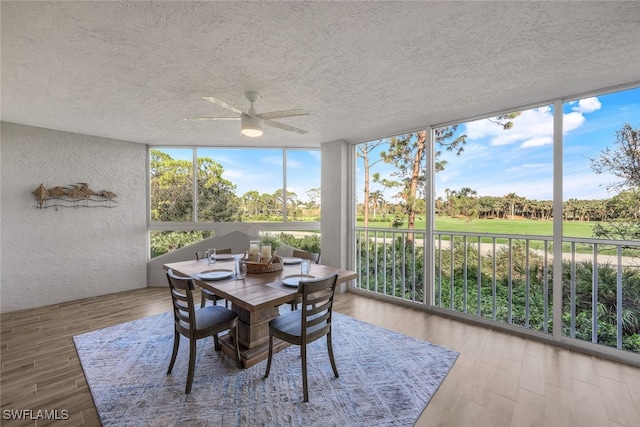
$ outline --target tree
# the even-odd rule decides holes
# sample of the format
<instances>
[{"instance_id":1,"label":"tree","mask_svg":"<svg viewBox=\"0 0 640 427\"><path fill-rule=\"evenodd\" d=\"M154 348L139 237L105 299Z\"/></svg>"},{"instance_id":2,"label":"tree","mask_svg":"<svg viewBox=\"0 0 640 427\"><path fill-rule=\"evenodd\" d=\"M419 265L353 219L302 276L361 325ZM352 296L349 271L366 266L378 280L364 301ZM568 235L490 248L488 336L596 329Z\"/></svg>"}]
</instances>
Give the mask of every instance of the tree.
<instances>
[{"instance_id":1,"label":"tree","mask_svg":"<svg viewBox=\"0 0 640 427\"><path fill-rule=\"evenodd\" d=\"M286 194L287 218L289 220L297 220L301 216L301 212L300 207L302 204L299 198L295 192L287 191Z\"/></svg>"},{"instance_id":2,"label":"tree","mask_svg":"<svg viewBox=\"0 0 640 427\"><path fill-rule=\"evenodd\" d=\"M616 131L616 140L613 142L616 147L612 149L608 147L597 157L590 160L592 169L596 174L611 173L622 180L611 184L606 188L611 189L640 188L640 129L633 129L630 124L624 124L621 130Z\"/></svg>"},{"instance_id":3,"label":"tree","mask_svg":"<svg viewBox=\"0 0 640 427\"><path fill-rule=\"evenodd\" d=\"M386 187L398 188L397 196L402 202L404 209L404 213L407 217L408 229L414 229L416 214L421 205L418 200L426 185L426 166L424 162L426 151L426 141L427 131L421 131L390 138L388 151L384 151L379 154L385 163L393 164L397 169L391 175L398 180L379 180ZM442 149L460 156L463 151L467 136L463 134L455 137L457 125L433 129L434 144L437 148L434 154L435 158L435 173L444 170L447 162L441 158ZM521 114L520 111L498 116L490 120L507 130L513 127L512 120ZM410 232L407 236L407 241L413 241L413 236Z\"/></svg>"},{"instance_id":4,"label":"tree","mask_svg":"<svg viewBox=\"0 0 640 427\"><path fill-rule=\"evenodd\" d=\"M404 213L407 217L408 229L414 229L416 213L419 207L418 198L422 195L426 182L426 168L424 162L426 151L426 131L421 131L390 138L388 151L382 151L380 154L385 163L393 164L397 169L390 175L397 178L397 180L378 180L386 187L399 189L397 196L403 203ZM454 151L458 156L463 150L463 146L466 142L466 135L461 135L452 140L457 126L456 125L434 130L435 142L439 147L443 147L448 151ZM442 160L436 162L436 171L442 170L446 162ZM413 234L407 234L407 241L413 241ZM436 158L440 156L441 151L436 151Z\"/></svg>"},{"instance_id":5,"label":"tree","mask_svg":"<svg viewBox=\"0 0 640 427\"><path fill-rule=\"evenodd\" d=\"M364 180L363 197L364 195L363 205L364 227L368 226L369 213L370 181L370 168L383 159L378 159L372 163L369 157L369 153L382 144L384 140L379 140L360 144L356 148L356 156L363 158Z\"/></svg>"},{"instance_id":6,"label":"tree","mask_svg":"<svg viewBox=\"0 0 640 427\"><path fill-rule=\"evenodd\" d=\"M193 191L193 178L194 174L193 163L189 160L178 160L159 150L150 150L150 189L151 217L152 221L190 222L194 220ZM198 221L231 221L239 218L238 211L238 203L234 192L235 186L222 178L223 169L220 165L208 158L200 158L198 162L197 178L198 182ZM151 232L150 238L151 256L154 257L211 236L211 231L184 231Z\"/></svg>"},{"instance_id":7,"label":"tree","mask_svg":"<svg viewBox=\"0 0 640 427\"><path fill-rule=\"evenodd\" d=\"M513 192L508 194L503 197L505 203L509 208L509 212L512 220L513 219L515 218L516 208L519 204L521 204L524 199L520 196Z\"/></svg>"},{"instance_id":8,"label":"tree","mask_svg":"<svg viewBox=\"0 0 640 427\"><path fill-rule=\"evenodd\" d=\"M468 218L469 220L478 217L479 213L482 208L477 196L477 192L469 187L463 187L458 191L446 189L448 213L451 217L455 217L461 215Z\"/></svg>"},{"instance_id":9,"label":"tree","mask_svg":"<svg viewBox=\"0 0 640 427\"><path fill-rule=\"evenodd\" d=\"M221 176L224 170L222 166L208 157L198 157L198 183L197 187L198 195L198 222L224 222L239 221L241 217L240 215L239 202L235 194L236 186Z\"/></svg>"},{"instance_id":10,"label":"tree","mask_svg":"<svg viewBox=\"0 0 640 427\"><path fill-rule=\"evenodd\" d=\"M630 190L624 194L631 196L631 203L623 201L622 198L614 202L632 207L632 211L627 214L625 219L610 221L605 224L598 223L593 229L594 236L613 239L632 240L640 239L640 221L638 217L640 206L640 129L633 129L630 124L625 124L615 135L614 148L607 147L598 157L591 159L591 168L597 174L610 173L621 180L608 185L607 189L624 190Z\"/></svg>"},{"instance_id":11,"label":"tree","mask_svg":"<svg viewBox=\"0 0 640 427\"><path fill-rule=\"evenodd\" d=\"M194 215L193 196L193 163L188 160L178 160L159 150L150 150L151 209L152 221L193 222ZM210 221L225 222L239 220L239 205L235 195L235 186L229 181L222 178L223 167L208 157L198 158L197 172L198 210L198 221Z\"/></svg>"},{"instance_id":12,"label":"tree","mask_svg":"<svg viewBox=\"0 0 640 427\"><path fill-rule=\"evenodd\" d=\"M593 228L593 233L595 237L610 239L633 240L640 240L640 188L632 190L622 191L610 199L606 200L606 211L613 218L603 223L598 223Z\"/></svg>"},{"instance_id":13,"label":"tree","mask_svg":"<svg viewBox=\"0 0 640 427\"><path fill-rule=\"evenodd\" d=\"M151 202L151 221L191 221L193 217L193 202L192 193L193 167L191 161L174 159L164 152L157 150L150 150L150 180Z\"/></svg>"},{"instance_id":14,"label":"tree","mask_svg":"<svg viewBox=\"0 0 640 427\"><path fill-rule=\"evenodd\" d=\"M320 218L321 200L321 188L312 188L308 190L307 189L306 193L308 201L306 204L307 213L305 214L311 217Z\"/></svg>"},{"instance_id":15,"label":"tree","mask_svg":"<svg viewBox=\"0 0 640 427\"><path fill-rule=\"evenodd\" d=\"M381 207L384 203L384 199L381 191L380 190L376 190L370 194L370 200L371 206L373 210L373 215L374 221L376 218L376 213L377 209Z\"/></svg>"},{"instance_id":16,"label":"tree","mask_svg":"<svg viewBox=\"0 0 640 427\"><path fill-rule=\"evenodd\" d=\"M257 190L252 190L247 192L241 197L241 201L243 213L247 218L257 217L261 212L260 198L260 194Z\"/></svg>"},{"instance_id":17,"label":"tree","mask_svg":"<svg viewBox=\"0 0 640 427\"><path fill-rule=\"evenodd\" d=\"M308 204L309 208L319 208L321 204L321 189L316 187L317 188L312 188L306 191L306 194L309 201Z\"/></svg>"}]
</instances>

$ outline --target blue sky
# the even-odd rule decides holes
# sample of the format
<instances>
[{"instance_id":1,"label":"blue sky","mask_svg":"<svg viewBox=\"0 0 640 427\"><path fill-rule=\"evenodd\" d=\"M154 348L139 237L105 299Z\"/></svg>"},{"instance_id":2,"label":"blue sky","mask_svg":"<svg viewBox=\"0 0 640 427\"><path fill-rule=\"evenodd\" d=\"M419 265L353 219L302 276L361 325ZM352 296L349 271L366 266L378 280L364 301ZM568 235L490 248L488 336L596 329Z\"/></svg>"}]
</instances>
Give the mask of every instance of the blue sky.
<instances>
[{"instance_id":1,"label":"blue sky","mask_svg":"<svg viewBox=\"0 0 640 427\"><path fill-rule=\"evenodd\" d=\"M512 192L530 199L552 200L553 146L553 104L525 111L513 121L514 125L511 130L504 130L499 126L484 119L459 125L456 135L467 134L467 142L463 153L459 156L443 151L442 158L448 161L445 170L436 174L436 195L444 197L445 189L456 190L466 187L476 190L479 196L503 196ZM590 159L595 157L607 147L614 148L615 132L628 122L635 128L640 128L640 88L564 103L563 188L564 198L597 199L611 197L605 186L618 180L614 176L596 175L590 168ZM374 167L384 178L392 171L391 166L379 163ZM393 189L384 190L384 199L392 201ZM358 197L361 201L362 178L358 172Z\"/></svg>"},{"instance_id":2,"label":"blue sky","mask_svg":"<svg viewBox=\"0 0 640 427\"><path fill-rule=\"evenodd\" d=\"M240 148L236 149L218 148L200 148L197 153L201 157L209 157L221 164L224 169L223 177L236 185L236 194L240 196L249 191L256 190L262 193L273 194L277 190L283 188L283 149L256 149ZM307 191L312 188L319 188L321 183L320 176L320 150L286 149L286 161L287 187L288 191L296 193L299 199L303 202L307 201ZM192 149L168 149L157 147L175 159L192 160Z\"/></svg>"},{"instance_id":3,"label":"blue sky","mask_svg":"<svg viewBox=\"0 0 640 427\"><path fill-rule=\"evenodd\" d=\"M503 196L512 192L530 199L552 200L553 145L553 105L525 110L514 122L513 128L507 131L485 119L459 125L457 135L464 133L467 137L467 143L460 157L444 151L442 157L449 162L444 171L436 174L436 196L444 196L445 189L456 190L467 187L477 191L478 195ZM605 186L616 181L615 177L594 174L589 167L590 161L606 148L614 146L615 132L628 122L635 128L640 128L640 88L564 103L564 120L564 198L595 199L611 197ZM207 148L199 150L199 155L211 157L224 167L223 177L236 184L238 196L252 190L271 194L282 187L282 149L235 149ZM306 190L320 187L320 150L287 149L287 189L296 193L303 202L307 200ZM191 149L162 149L174 158L191 159ZM382 177L388 177L393 166L380 162L374 165L372 172L379 172ZM362 200L362 171L359 163L356 175L358 200ZM389 201L393 201L394 189L386 189L382 196ZM372 162L378 159L377 153L372 153ZM381 188L372 183L372 191Z\"/></svg>"}]
</instances>

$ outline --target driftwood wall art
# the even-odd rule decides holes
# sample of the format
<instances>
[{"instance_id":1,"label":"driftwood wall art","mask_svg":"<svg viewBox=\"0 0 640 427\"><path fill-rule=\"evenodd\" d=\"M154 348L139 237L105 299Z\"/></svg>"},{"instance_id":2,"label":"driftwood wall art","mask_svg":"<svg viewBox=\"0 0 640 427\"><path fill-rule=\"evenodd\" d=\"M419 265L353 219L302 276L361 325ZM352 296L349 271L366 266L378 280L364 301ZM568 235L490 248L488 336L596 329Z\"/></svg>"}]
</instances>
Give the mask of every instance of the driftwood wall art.
<instances>
[{"instance_id":1,"label":"driftwood wall art","mask_svg":"<svg viewBox=\"0 0 640 427\"><path fill-rule=\"evenodd\" d=\"M79 183L61 187L59 186L48 189L42 183L37 189L33 191L36 201L35 207L42 209L52 207L56 208L61 207L71 207L75 208L82 207L102 207L111 208L117 206L116 194L110 191L104 190L97 192L90 189L87 183Z\"/></svg>"}]
</instances>

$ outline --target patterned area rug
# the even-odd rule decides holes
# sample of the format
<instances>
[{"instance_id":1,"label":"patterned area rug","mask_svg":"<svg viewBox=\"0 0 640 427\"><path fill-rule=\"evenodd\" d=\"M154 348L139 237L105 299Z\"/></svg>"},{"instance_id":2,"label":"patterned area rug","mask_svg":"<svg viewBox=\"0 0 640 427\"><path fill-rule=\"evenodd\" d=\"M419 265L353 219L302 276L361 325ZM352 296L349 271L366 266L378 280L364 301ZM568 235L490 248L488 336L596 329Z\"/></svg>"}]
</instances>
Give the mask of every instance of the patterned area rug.
<instances>
[{"instance_id":1,"label":"patterned area rug","mask_svg":"<svg viewBox=\"0 0 640 427\"><path fill-rule=\"evenodd\" d=\"M266 360L246 370L239 370L227 356L214 350L213 339L199 340L194 381L190 395L184 395L188 357L188 342L184 337L172 375L165 375L172 350L173 333L172 314L169 312L75 336L74 342L103 426L389 426L412 425L418 417L447 374L458 356L456 352L335 313L333 328L334 353L340 377L334 377L328 357L325 338L309 344L308 365L310 402L302 402L301 361L297 345L290 347L274 355L270 377L263 380Z\"/></svg>"}]
</instances>

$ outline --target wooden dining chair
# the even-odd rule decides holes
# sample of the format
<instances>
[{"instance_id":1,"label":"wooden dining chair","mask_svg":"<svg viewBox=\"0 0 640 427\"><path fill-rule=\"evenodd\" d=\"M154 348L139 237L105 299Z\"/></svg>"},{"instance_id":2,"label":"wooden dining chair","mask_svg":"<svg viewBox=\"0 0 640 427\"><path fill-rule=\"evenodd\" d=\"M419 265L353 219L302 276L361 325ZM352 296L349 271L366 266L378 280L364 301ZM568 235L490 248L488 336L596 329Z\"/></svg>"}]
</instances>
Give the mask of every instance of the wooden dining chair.
<instances>
[{"instance_id":1,"label":"wooden dining chair","mask_svg":"<svg viewBox=\"0 0 640 427\"><path fill-rule=\"evenodd\" d=\"M205 307L207 300L213 301L213 305L216 305L218 300L224 300L212 292L201 287L201 307ZM216 250L216 254L231 254L232 252L231 248L222 249ZM205 259L205 251L196 251L196 260ZM228 301L225 300L225 307L228 308Z\"/></svg>"},{"instance_id":2,"label":"wooden dining chair","mask_svg":"<svg viewBox=\"0 0 640 427\"><path fill-rule=\"evenodd\" d=\"M319 263L320 255L319 253L315 253L303 251L304 250L293 249L292 257L297 258L305 259L317 264ZM297 299L291 302L290 305L291 310L296 310L299 303L300 303L301 299Z\"/></svg>"},{"instance_id":3,"label":"wooden dining chair","mask_svg":"<svg viewBox=\"0 0 640 427\"><path fill-rule=\"evenodd\" d=\"M264 379L268 378L272 362L274 337L292 344L300 346L302 362L303 401L308 403L307 366L307 345L323 336L327 336L327 347L330 361L335 377L339 377L333 353L331 336L332 316L332 305L338 276L337 274L327 277L299 282L298 292L302 293L302 306L300 310L293 311L279 316L269 322L269 345L268 360Z\"/></svg>"},{"instance_id":4,"label":"wooden dining chair","mask_svg":"<svg viewBox=\"0 0 640 427\"><path fill-rule=\"evenodd\" d=\"M181 334L189 339L189 356L187 380L185 394L189 394L191 390L193 381L196 357L196 340L212 336L214 340L214 347L216 351L220 351L220 344L218 338L219 333L229 329L235 348L235 359L237 366L241 368L238 338L237 313L220 306L212 306L196 309L193 299L193 293L195 286L193 279L189 277L176 276L172 270L168 270L167 275L172 299L174 316L174 340L173 351L167 374L171 374L178 352Z\"/></svg>"},{"instance_id":5,"label":"wooden dining chair","mask_svg":"<svg viewBox=\"0 0 640 427\"><path fill-rule=\"evenodd\" d=\"M294 249L292 253L292 257L310 260L314 263L317 264L319 263L320 255L319 253L308 252L296 249Z\"/></svg>"}]
</instances>

